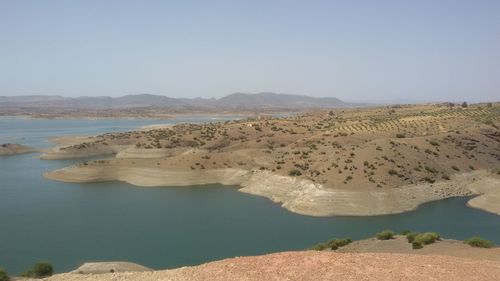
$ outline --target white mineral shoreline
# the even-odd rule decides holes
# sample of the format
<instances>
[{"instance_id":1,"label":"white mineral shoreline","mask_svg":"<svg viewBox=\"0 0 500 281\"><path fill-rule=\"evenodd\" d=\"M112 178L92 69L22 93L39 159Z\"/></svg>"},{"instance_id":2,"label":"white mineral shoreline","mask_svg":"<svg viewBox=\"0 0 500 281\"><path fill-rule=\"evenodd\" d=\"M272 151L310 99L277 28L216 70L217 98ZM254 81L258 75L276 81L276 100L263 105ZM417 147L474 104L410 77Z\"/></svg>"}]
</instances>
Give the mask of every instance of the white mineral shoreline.
<instances>
[{"instance_id":1,"label":"white mineral shoreline","mask_svg":"<svg viewBox=\"0 0 500 281\"><path fill-rule=\"evenodd\" d=\"M433 184L422 184L405 186L388 190L379 190L375 189L354 191L330 188L302 179L274 174L268 171L250 171L230 168L200 171L170 171L157 168L147 168L121 165L104 166L81 165L64 168L43 174L46 178L60 181L78 183L85 183L111 181L122 181L138 186L150 187L157 186L186 186L212 184L219 183L225 185L240 185L239 191L268 198L290 211L299 214L314 216L368 216L400 213L413 210L423 203L453 197L476 195L481 195L469 201L468 206L480 209L500 215L500 208L496 203L500 195L500 180L490 176L489 171L478 171L454 175L451 180L437 182Z\"/></svg>"}]
</instances>

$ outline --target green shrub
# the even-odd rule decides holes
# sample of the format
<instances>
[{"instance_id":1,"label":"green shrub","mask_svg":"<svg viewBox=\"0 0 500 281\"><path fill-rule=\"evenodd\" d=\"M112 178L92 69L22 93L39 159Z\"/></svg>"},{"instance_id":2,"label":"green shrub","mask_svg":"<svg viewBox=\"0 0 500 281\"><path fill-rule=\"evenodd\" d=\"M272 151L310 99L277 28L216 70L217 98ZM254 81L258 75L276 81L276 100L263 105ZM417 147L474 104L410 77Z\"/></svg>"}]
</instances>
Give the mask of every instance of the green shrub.
<instances>
[{"instance_id":1,"label":"green shrub","mask_svg":"<svg viewBox=\"0 0 500 281\"><path fill-rule=\"evenodd\" d=\"M327 246L333 250L335 250L339 248L347 245L351 243L353 241L349 238L346 238L342 239L334 239L330 240L327 244Z\"/></svg>"},{"instance_id":2,"label":"green shrub","mask_svg":"<svg viewBox=\"0 0 500 281\"><path fill-rule=\"evenodd\" d=\"M416 236L420 234L417 232L411 232L406 235L406 236L408 243L412 243L415 239Z\"/></svg>"},{"instance_id":3,"label":"green shrub","mask_svg":"<svg viewBox=\"0 0 500 281\"><path fill-rule=\"evenodd\" d=\"M397 133L399 134L396 134L396 138L405 138L405 134L401 133Z\"/></svg>"},{"instance_id":4,"label":"green shrub","mask_svg":"<svg viewBox=\"0 0 500 281\"><path fill-rule=\"evenodd\" d=\"M415 241L413 242L412 243L412 248L415 249L419 249L423 248L423 246L421 242Z\"/></svg>"},{"instance_id":5,"label":"green shrub","mask_svg":"<svg viewBox=\"0 0 500 281\"><path fill-rule=\"evenodd\" d=\"M0 268L0 281L8 281L9 279L9 277L6 271L2 268Z\"/></svg>"},{"instance_id":6,"label":"green shrub","mask_svg":"<svg viewBox=\"0 0 500 281\"><path fill-rule=\"evenodd\" d=\"M386 240L393 239L393 238L395 234L393 231L389 230L385 230L376 234L376 238L379 240Z\"/></svg>"},{"instance_id":7,"label":"green shrub","mask_svg":"<svg viewBox=\"0 0 500 281\"><path fill-rule=\"evenodd\" d=\"M23 277L38 278L42 278L47 277L52 275L54 270L51 264L47 262L38 262L30 269L29 269L22 274Z\"/></svg>"},{"instance_id":8,"label":"green shrub","mask_svg":"<svg viewBox=\"0 0 500 281\"><path fill-rule=\"evenodd\" d=\"M415 236L413 242L419 242L425 245L431 244L438 240L440 240L440 236L438 233L432 232L428 232L424 233L421 233Z\"/></svg>"},{"instance_id":9,"label":"green shrub","mask_svg":"<svg viewBox=\"0 0 500 281\"><path fill-rule=\"evenodd\" d=\"M345 238L341 239L334 238L336 239L332 239L325 243L319 243L310 248L312 250L322 251L328 249L330 249L335 250L339 248L347 245L351 243L353 241L349 238Z\"/></svg>"},{"instance_id":10,"label":"green shrub","mask_svg":"<svg viewBox=\"0 0 500 281\"><path fill-rule=\"evenodd\" d=\"M295 169L293 171L292 169L289 173L290 176L300 176L302 174L299 170Z\"/></svg>"},{"instance_id":11,"label":"green shrub","mask_svg":"<svg viewBox=\"0 0 500 281\"><path fill-rule=\"evenodd\" d=\"M464 240L464 243L469 245L473 247L486 248L490 248L494 245L493 244L491 241L478 237L471 237L471 238Z\"/></svg>"}]
</instances>

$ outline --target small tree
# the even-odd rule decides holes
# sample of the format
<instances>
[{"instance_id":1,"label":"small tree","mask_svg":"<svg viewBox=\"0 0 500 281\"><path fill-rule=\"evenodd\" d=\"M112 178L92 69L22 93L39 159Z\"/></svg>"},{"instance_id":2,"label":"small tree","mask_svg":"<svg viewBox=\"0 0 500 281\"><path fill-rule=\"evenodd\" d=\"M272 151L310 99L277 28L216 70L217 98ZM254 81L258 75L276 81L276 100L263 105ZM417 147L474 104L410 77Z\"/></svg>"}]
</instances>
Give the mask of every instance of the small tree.
<instances>
[{"instance_id":1,"label":"small tree","mask_svg":"<svg viewBox=\"0 0 500 281\"><path fill-rule=\"evenodd\" d=\"M51 264L47 262L37 262L33 267L22 274L23 277L40 278L42 278L47 277L52 275L54 270Z\"/></svg>"},{"instance_id":2,"label":"small tree","mask_svg":"<svg viewBox=\"0 0 500 281\"><path fill-rule=\"evenodd\" d=\"M463 108L467 108L468 107L468 103L464 101L461 106Z\"/></svg>"}]
</instances>

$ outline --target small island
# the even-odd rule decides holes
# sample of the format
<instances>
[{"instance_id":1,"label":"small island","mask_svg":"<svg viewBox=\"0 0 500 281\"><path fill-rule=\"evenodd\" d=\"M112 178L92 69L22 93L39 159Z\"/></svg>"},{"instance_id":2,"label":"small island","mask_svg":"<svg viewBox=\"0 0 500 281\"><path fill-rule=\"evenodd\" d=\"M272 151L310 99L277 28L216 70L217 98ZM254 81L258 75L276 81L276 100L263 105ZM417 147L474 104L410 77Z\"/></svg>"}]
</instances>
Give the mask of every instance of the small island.
<instances>
[{"instance_id":1,"label":"small island","mask_svg":"<svg viewBox=\"0 0 500 281\"><path fill-rule=\"evenodd\" d=\"M18 144L6 143L4 144L0 144L0 156L9 155L21 154L26 153L34 152L37 150L35 149L24 145Z\"/></svg>"}]
</instances>

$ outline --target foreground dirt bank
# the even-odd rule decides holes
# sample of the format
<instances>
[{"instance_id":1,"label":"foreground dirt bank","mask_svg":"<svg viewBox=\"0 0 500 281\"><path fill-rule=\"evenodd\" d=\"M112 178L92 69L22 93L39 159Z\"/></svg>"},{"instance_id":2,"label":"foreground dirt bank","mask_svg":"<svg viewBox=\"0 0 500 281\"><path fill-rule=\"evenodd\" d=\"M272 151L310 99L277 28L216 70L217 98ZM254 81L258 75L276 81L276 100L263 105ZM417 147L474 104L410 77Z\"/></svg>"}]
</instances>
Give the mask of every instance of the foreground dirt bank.
<instances>
[{"instance_id":1,"label":"foreground dirt bank","mask_svg":"<svg viewBox=\"0 0 500 281\"><path fill-rule=\"evenodd\" d=\"M218 261L191 267L184 267L178 269L136 273L111 273L95 275L61 274L45 279L49 281L83 280L87 281L102 280L159 280L186 281L215 280L279 280L296 281L337 280L497 280L500 275L500 263L492 261L481 261L445 256L425 256L405 254L367 253L360 254L327 252L307 251L303 252L286 252L260 256L235 258Z\"/></svg>"},{"instance_id":2,"label":"foreground dirt bank","mask_svg":"<svg viewBox=\"0 0 500 281\"><path fill-rule=\"evenodd\" d=\"M61 169L46 173L45 178L67 182L84 183L108 181L122 181L139 186L186 186L218 183L226 185L236 185L241 186L239 191L268 198L294 213L316 216L351 215L366 216L399 213L412 210L424 203L451 197L464 196L475 194L483 194L487 198L494 195L498 192L500 180L491 177L487 171L476 171L471 173L457 174L450 180L437 182L433 184L424 183L386 190L375 189L359 191L351 191L343 189L327 188L319 184L299 178L278 175L268 171L250 171L232 168L222 169L187 171L175 171L152 167L147 168L134 166L133 159L112 165L106 162L101 165L86 165L82 164ZM496 204L484 204L475 200L471 206L495 213L497 209Z\"/></svg>"}]
</instances>

